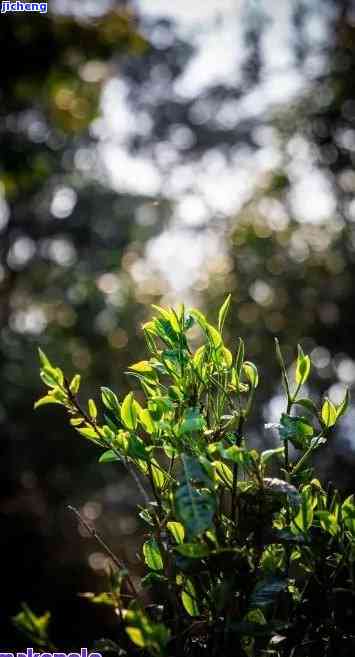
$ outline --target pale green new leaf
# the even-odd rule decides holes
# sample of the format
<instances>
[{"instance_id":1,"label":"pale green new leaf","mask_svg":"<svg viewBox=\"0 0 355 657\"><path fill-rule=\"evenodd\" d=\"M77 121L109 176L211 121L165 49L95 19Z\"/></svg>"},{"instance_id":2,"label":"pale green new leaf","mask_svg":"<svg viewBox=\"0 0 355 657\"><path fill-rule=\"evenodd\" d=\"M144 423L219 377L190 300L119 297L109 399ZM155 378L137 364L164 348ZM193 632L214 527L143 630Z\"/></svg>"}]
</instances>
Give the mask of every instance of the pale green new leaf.
<instances>
[{"instance_id":1,"label":"pale green new leaf","mask_svg":"<svg viewBox=\"0 0 355 657\"><path fill-rule=\"evenodd\" d=\"M337 410L332 402L327 398L326 398L323 403L321 411L321 417L324 424L326 428L330 428L335 425L337 418Z\"/></svg>"},{"instance_id":2,"label":"pale green new leaf","mask_svg":"<svg viewBox=\"0 0 355 657\"><path fill-rule=\"evenodd\" d=\"M143 552L145 561L149 568L153 570L163 570L164 565L160 550L157 543L155 539L150 539L144 543L143 548Z\"/></svg>"},{"instance_id":3,"label":"pale green new leaf","mask_svg":"<svg viewBox=\"0 0 355 657\"><path fill-rule=\"evenodd\" d=\"M251 386L255 389L258 385L259 380L258 373L256 366L253 363L246 361L243 364L242 368L245 375L247 379Z\"/></svg>"},{"instance_id":4,"label":"pale green new leaf","mask_svg":"<svg viewBox=\"0 0 355 657\"><path fill-rule=\"evenodd\" d=\"M185 536L185 530L182 524L178 522L175 522L171 521L167 523L167 528L170 533L173 537L176 543L179 544L183 543Z\"/></svg>"},{"instance_id":5,"label":"pale green new leaf","mask_svg":"<svg viewBox=\"0 0 355 657\"><path fill-rule=\"evenodd\" d=\"M302 495L300 508L291 526L292 532L296 534L300 532L305 533L311 526L313 521L314 511L312 500L308 495Z\"/></svg>"},{"instance_id":6,"label":"pale green new leaf","mask_svg":"<svg viewBox=\"0 0 355 657\"><path fill-rule=\"evenodd\" d=\"M317 511L315 515L319 521L322 528L333 536L335 536L339 531L339 527L336 516L325 509L324 511Z\"/></svg>"},{"instance_id":7,"label":"pale green new leaf","mask_svg":"<svg viewBox=\"0 0 355 657\"><path fill-rule=\"evenodd\" d=\"M78 393L80 386L81 380L81 376L78 374L76 374L73 378L71 382L69 387L72 394L75 395Z\"/></svg>"},{"instance_id":8,"label":"pale green new leaf","mask_svg":"<svg viewBox=\"0 0 355 657\"><path fill-rule=\"evenodd\" d=\"M218 328L220 333L222 334L223 329L226 318L229 311L230 306L231 302L231 294L229 294L221 307L219 311L218 318Z\"/></svg>"},{"instance_id":9,"label":"pale green new leaf","mask_svg":"<svg viewBox=\"0 0 355 657\"><path fill-rule=\"evenodd\" d=\"M93 399L89 399L88 404L88 408L90 417L94 420L97 418L97 408L95 403Z\"/></svg>"},{"instance_id":10,"label":"pale green new leaf","mask_svg":"<svg viewBox=\"0 0 355 657\"><path fill-rule=\"evenodd\" d=\"M347 389L343 400L336 408L336 416L337 420L343 415L345 414L348 408L350 401L350 393L349 389Z\"/></svg>"},{"instance_id":11,"label":"pale green new leaf","mask_svg":"<svg viewBox=\"0 0 355 657\"><path fill-rule=\"evenodd\" d=\"M139 417L140 421L144 428L149 434L153 434L155 430L155 425L150 413L148 409L139 408Z\"/></svg>"},{"instance_id":12,"label":"pale green new leaf","mask_svg":"<svg viewBox=\"0 0 355 657\"><path fill-rule=\"evenodd\" d=\"M99 459L99 463L107 463L120 461L120 458L116 452L112 450L108 450L102 454Z\"/></svg>"},{"instance_id":13,"label":"pale green new leaf","mask_svg":"<svg viewBox=\"0 0 355 657\"><path fill-rule=\"evenodd\" d=\"M342 515L345 526L348 528L355 537L355 496L351 495L343 502L342 507Z\"/></svg>"},{"instance_id":14,"label":"pale green new leaf","mask_svg":"<svg viewBox=\"0 0 355 657\"><path fill-rule=\"evenodd\" d=\"M52 395L47 395L36 401L34 405L34 409L36 409L42 406L49 404L56 404L63 405L63 401L61 401L57 399Z\"/></svg>"},{"instance_id":15,"label":"pale green new leaf","mask_svg":"<svg viewBox=\"0 0 355 657\"><path fill-rule=\"evenodd\" d=\"M121 410L121 419L123 423L128 429L132 430L136 429L137 425L137 412L132 391L126 395L126 396L122 403Z\"/></svg>"},{"instance_id":16,"label":"pale green new leaf","mask_svg":"<svg viewBox=\"0 0 355 657\"><path fill-rule=\"evenodd\" d=\"M38 352L40 361L42 368L49 368L49 369L53 368L48 358L44 352L41 348L38 348Z\"/></svg>"},{"instance_id":17,"label":"pale green new leaf","mask_svg":"<svg viewBox=\"0 0 355 657\"><path fill-rule=\"evenodd\" d=\"M188 614L193 617L199 616L199 608L197 602L197 597L195 588L193 583L190 579L186 579L183 586L183 590L181 596L183 605Z\"/></svg>"},{"instance_id":18,"label":"pale green new leaf","mask_svg":"<svg viewBox=\"0 0 355 657\"><path fill-rule=\"evenodd\" d=\"M300 345L298 345L298 356L296 366L295 377L297 385L303 385L307 380L309 376L311 364L310 357L307 355L305 355Z\"/></svg>"}]
</instances>

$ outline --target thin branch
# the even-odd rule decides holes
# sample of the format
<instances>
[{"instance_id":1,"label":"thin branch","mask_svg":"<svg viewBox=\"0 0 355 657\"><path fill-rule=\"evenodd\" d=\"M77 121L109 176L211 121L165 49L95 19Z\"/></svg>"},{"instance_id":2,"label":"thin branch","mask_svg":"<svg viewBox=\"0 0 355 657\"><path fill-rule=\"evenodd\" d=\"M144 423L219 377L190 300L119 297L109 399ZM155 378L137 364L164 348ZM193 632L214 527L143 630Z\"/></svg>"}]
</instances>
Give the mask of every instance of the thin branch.
<instances>
[{"instance_id":1,"label":"thin branch","mask_svg":"<svg viewBox=\"0 0 355 657\"><path fill-rule=\"evenodd\" d=\"M68 510L72 512L87 531L91 537L95 539L117 567L121 570L127 570L127 581L130 587L132 593L135 597L139 597L138 592L129 574L127 567L124 562L117 557L106 543L98 533L95 527L89 524L76 508L71 505L68 505Z\"/></svg>"}]
</instances>

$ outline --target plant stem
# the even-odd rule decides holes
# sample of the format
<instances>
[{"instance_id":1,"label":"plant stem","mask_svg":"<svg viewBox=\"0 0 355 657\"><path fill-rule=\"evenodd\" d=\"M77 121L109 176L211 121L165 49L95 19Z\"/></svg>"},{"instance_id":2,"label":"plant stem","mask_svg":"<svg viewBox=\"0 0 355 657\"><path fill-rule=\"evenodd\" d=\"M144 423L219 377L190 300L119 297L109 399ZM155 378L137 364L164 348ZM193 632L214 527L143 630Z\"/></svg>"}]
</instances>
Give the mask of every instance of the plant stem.
<instances>
[{"instance_id":1,"label":"plant stem","mask_svg":"<svg viewBox=\"0 0 355 657\"><path fill-rule=\"evenodd\" d=\"M128 572L128 570L124 562L117 557L106 543L98 533L95 527L91 525L87 522L76 508L71 505L68 505L68 510L72 512L83 526L87 530L91 537L95 539L111 559L116 566L121 570L127 570L127 581L133 595L138 598L139 597L138 592Z\"/></svg>"},{"instance_id":2,"label":"plant stem","mask_svg":"<svg viewBox=\"0 0 355 657\"><path fill-rule=\"evenodd\" d=\"M231 501L231 518L234 522L236 513L237 501L237 494L238 472L238 464L234 462L233 469L232 496ZM243 413L239 417L238 427L236 434L236 445L239 446L242 438L242 432L245 419Z\"/></svg>"}]
</instances>

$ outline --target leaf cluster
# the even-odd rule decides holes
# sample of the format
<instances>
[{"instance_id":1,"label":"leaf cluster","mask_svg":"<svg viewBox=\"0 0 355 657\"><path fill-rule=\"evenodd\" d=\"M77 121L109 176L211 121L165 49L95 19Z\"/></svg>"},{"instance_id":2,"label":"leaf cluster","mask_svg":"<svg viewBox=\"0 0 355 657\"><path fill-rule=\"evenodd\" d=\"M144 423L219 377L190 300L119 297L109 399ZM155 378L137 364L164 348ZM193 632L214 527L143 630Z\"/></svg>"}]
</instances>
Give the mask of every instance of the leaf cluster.
<instances>
[{"instance_id":1,"label":"leaf cluster","mask_svg":"<svg viewBox=\"0 0 355 657\"><path fill-rule=\"evenodd\" d=\"M328 441L333 428L348 408L349 394L338 407L325 398L319 407L301 392L311 373L311 358L299 347L292 381L277 340L275 345L285 392L285 408L278 425L279 445L270 450L251 449L247 435L248 420L253 410L260 375L255 364L247 360L244 343L240 338L230 348L224 343L223 328L230 304L229 296L219 311L217 327L196 309L154 307L156 314L143 328L148 354L146 359L133 364L128 372L140 389L121 398L111 389L101 388L101 407L91 398L85 406L79 401L80 377L76 375L70 380L40 351L42 379L49 391L35 405L56 404L64 406L75 431L101 449L100 463L121 461L135 479L145 502L138 512L147 529L141 555L147 571L136 590L125 568L117 568L115 584L108 593L93 597L94 602L112 605L134 646L155 657L174 654L239 655L329 655L339 640L351 642L355 636L336 611L340 590L351 598L354 594L355 504L353 495L342 500L338 492L327 488L313 475L312 454ZM188 335L192 327L199 328L201 343L198 347ZM144 602L148 591L152 603L148 608Z\"/></svg>"}]
</instances>

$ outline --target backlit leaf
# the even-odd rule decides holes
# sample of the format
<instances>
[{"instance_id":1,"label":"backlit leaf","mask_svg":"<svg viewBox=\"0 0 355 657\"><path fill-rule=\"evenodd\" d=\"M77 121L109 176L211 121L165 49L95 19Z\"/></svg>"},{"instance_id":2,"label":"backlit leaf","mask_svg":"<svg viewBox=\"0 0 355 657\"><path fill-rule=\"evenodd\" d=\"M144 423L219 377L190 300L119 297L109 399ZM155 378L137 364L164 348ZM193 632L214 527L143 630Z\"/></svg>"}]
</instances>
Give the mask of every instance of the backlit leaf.
<instances>
[{"instance_id":1,"label":"backlit leaf","mask_svg":"<svg viewBox=\"0 0 355 657\"><path fill-rule=\"evenodd\" d=\"M229 311L231 300L231 294L229 294L221 307L219 311L218 318L218 328L220 333L223 333L222 332L227 315Z\"/></svg>"},{"instance_id":2,"label":"backlit leaf","mask_svg":"<svg viewBox=\"0 0 355 657\"><path fill-rule=\"evenodd\" d=\"M326 398L323 403L321 411L321 417L324 424L326 428L331 428L336 423L337 417L337 410L333 403L327 398Z\"/></svg>"},{"instance_id":3,"label":"backlit leaf","mask_svg":"<svg viewBox=\"0 0 355 657\"><path fill-rule=\"evenodd\" d=\"M310 357L304 354L302 349L300 345L298 345L298 356L296 366L295 378L298 385L303 385L307 380L309 376L311 364Z\"/></svg>"},{"instance_id":4,"label":"backlit leaf","mask_svg":"<svg viewBox=\"0 0 355 657\"><path fill-rule=\"evenodd\" d=\"M157 543L155 539L150 539L144 543L143 548L143 552L146 564L153 570L163 570L163 560Z\"/></svg>"},{"instance_id":5,"label":"backlit leaf","mask_svg":"<svg viewBox=\"0 0 355 657\"><path fill-rule=\"evenodd\" d=\"M243 364L242 368L245 375L248 381L253 388L257 388L259 380L258 373L256 366L253 363L246 361Z\"/></svg>"},{"instance_id":6,"label":"backlit leaf","mask_svg":"<svg viewBox=\"0 0 355 657\"><path fill-rule=\"evenodd\" d=\"M121 410L121 417L122 421L127 428L131 430L135 429L137 425L137 411L135 405L134 397L132 391L126 395L126 396L122 403Z\"/></svg>"},{"instance_id":7,"label":"backlit leaf","mask_svg":"<svg viewBox=\"0 0 355 657\"><path fill-rule=\"evenodd\" d=\"M170 532L177 544L179 544L183 543L185 536L185 530L182 524L178 522L175 522L171 521L167 523L167 528L169 532Z\"/></svg>"},{"instance_id":8,"label":"backlit leaf","mask_svg":"<svg viewBox=\"0 0 355 657\"><path fill-rule=\"evenodd\" d=\"M188 614L193 617L199 616L199 608L197 602L196 590L193 583L190 579L186 579L183 585L183 590L181 596L183 605Z\"/></svg>"}]
</instances>

